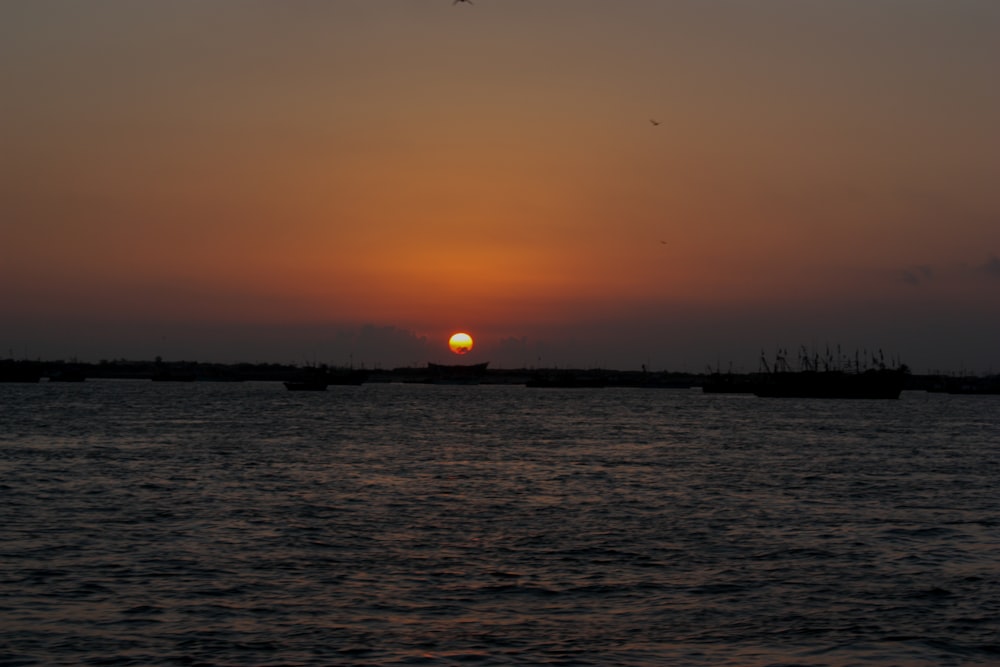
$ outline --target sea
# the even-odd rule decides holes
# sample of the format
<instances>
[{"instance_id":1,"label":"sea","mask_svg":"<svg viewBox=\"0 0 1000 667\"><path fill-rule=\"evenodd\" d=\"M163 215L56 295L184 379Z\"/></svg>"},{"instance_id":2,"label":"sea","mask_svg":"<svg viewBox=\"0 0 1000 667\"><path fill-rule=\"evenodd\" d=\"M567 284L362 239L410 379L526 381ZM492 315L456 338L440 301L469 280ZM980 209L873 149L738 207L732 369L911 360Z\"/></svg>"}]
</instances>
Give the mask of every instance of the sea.
<instances>
[{"instance_id":1,"label":"sea","mask_svg":"<svg viewBox=\"0 0 1000 667\"><path fill-rule=\"evenodd\" d=\"M284 666L329 665L927 666L1000 664L1000 396L964 396L906 391L899 400L764 399L748 395L708 395L696 389L538 389L521 386L449 386L371 383L319 392L288 392L277 382L169 382L90 380L83 383L0 384L0 665Z\"/></svg>"}]
</instances>

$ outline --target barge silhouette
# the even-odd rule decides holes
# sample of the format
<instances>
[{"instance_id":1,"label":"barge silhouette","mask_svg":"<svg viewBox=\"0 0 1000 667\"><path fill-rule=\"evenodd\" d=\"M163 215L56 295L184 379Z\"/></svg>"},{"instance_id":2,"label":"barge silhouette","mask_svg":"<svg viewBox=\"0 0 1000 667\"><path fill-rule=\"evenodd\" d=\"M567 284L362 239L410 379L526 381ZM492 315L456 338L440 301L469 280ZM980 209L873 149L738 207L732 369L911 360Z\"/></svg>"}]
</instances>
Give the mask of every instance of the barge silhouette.
<instances>
[{"instance_id":1,"label":"barge silhouette","mask_svg":"<svg viewBox=\"0 0 1000 667\"><path fill-rule=\"evenodd\" d=\"M838 365L829 353L823 358L803 353L799 358L800 368L794 371L787 362L784 354L779 354L772 369L765 360L761 360L765 372L757 374L752 391L757 397L780 398L874 399L898 399L904 387L909 370L905 365L886 367L881 353L873 361L873 367L862 367L856 355L854 365Z\"/></svg>"}]
</instances>

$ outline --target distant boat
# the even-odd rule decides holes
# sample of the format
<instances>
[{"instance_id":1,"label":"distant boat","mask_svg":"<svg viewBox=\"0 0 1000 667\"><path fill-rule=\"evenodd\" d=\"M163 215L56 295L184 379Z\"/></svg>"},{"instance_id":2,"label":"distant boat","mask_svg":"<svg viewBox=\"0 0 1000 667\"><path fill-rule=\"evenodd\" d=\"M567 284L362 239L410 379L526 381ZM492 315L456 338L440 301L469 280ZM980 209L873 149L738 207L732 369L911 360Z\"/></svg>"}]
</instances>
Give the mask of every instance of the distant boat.
<instances>
[{"instance_id":1,"label":"distant boat","mask_svg":"<svg viewBox=\"0 0 1000 667\"><path fill-rule=\"evenodd\" d=\"M195 374L192 370L165 367L157 367L152 374L150 379L155 382L193 382L197 379Z\"/></svg>"},{"instance_id":2,"label":"distant boat","mask_svg":"<svg viewBox=\"0 0 1000 667\"><path fill-rule=\"evenodd\" d=\"M316 368L307 368L298 378L284 382L286 389L293 391L324 391L329 385L359 385L364 383L369 375L368 371L352 369L331 369L324 366Z\"/></svg>"},{"instance_id":3,"label":"distant boat","mask_svg":"<svg viewBox=\"0 0 1000 667\"><path fill-rule=\"evenodd\" d=\"M0 360L0 382L23 383L36 383L40 381L41 375L41 364L33 361L19 361L11 359Z\"/></svg>"},{"instance_id":4,"label":"distant boat","mask_svg":"<svg viewBox=\"0 0 1000 667\"><path fill-rule=\"evenodd\" d=\"M984 377L969 377L971 376L942 378L937 386L930 391L953 394L974 395L1000 395L1000 375L993 375Z\"/></svg>"},{"instance_id":5,"label":"distant boat","mask_svg":"<svg viewBox=\"0 0 1000 667\"><path fill-rule=\"evenodd\" d=\"M711 394L754 393L757 388L758 384L755 376L750 376L735 374L712 374L707 379L702 382L702 392Z\"/></svg>"},{"instance_id":6,"label":"distant boat","mask_svg":"<svg viewBox=\"0 0 1000 667\"><path fill-rule=\"evenodd\" d=\"M773 370L762 360L767 372L759 374L753 390L755 395L761 397L790 398L862 399L898 399L903 389L909 370L904 364L894 368L887 367L879 360L874 367L862 368L857 363L853 369L833 366L829 361L803 355L800 359L801 370L791 370L781 355L776 361Z\"/></svg>"},{"instance_id":7,"label":"distant boat","mask_svg":"<svg viewBox=\"0 0 1000 667\"><path fill-rule=\"evenodd\" d=\"M841 371L807 371L776 373L765 377L763 381L754 388L755 395L761 397L824 398L851 399L898 399L903 389L905 374L897 369L866 370L860 374Z\"/></svg>"},{"instance_id":8,"label":"distant boat","mask_svg":"<svg viewBox=\"0 0 1000 667\"><path fill-rule=\"evenodd\" d=\"M469 385L480 384L487 372L488 362L468 365L447 365L428 362L427 367L427 376L423 383L434 384Z\"/></svg>"},{"instance_id":9,"label":"distant boat","mask_svg":"<svg viewBox=\"0 0 1000 667\"><path fill-rule=\"evenodd\" d=\"M718 394L743 393L753 393L757 385L757 374L750 375L734 373L731 368L727 372L723 372L717 367L714 371L709 368L709 373L701 384L703 393Z\"/></svg>"},{"instance_id":10,"label":"distant boat","mask_svg":"<svg viewBox=\"0 0 1000 667\"><path fill-rule=\"evenodd\" d=\"M329 385L360 385L367 381L370 371L357 369L331 369L326 371L325 379Z\"/></svg>"},{"instance_id":11,"label":"distant boat","mask_svg":"<svg viewBox=\"0 0 1000 667\"><path fill-rule=\"evenodd\" d=\"M63 382L67 383L80 382L84 382L86 379L86 375L84 371L72 368L64 368L54 371L49 374L49 382Z\"/></svg>"}]
</instances>

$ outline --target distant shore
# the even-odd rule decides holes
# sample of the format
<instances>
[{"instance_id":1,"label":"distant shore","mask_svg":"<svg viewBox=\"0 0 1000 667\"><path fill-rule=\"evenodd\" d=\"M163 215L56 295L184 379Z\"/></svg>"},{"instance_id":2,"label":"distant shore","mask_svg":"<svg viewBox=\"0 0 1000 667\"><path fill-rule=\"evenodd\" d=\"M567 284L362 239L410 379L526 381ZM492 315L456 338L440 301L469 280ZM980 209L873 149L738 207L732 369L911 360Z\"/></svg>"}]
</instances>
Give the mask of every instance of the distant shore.
<instances>
[{"instance_id":1,"label":"distant shore","mask_svg":"<svg viewBox=\"0 0 1000 667\"><path fill-rule=\"evenodd\" d=\"M120 379L187 382L295 381L307 373L319 370L334 374L356 370L347 367L266 363L223 363L188 361L140 360L117 360L95 363L59 360L53 361L0 359L0 382L78 382L90 379ZM598 368L536 368L490 369L478 376L474 384L499 384L537 386L669 388L680 389L718 385L719 381L736 386L753 382L760 373L698 373L663 371L627 371ZM1000 387L1000 375L977 376L958 374L907 374L905 390L957 393L996 393ZM366 369L365 383L439 383L430 363L426 366L400 367L389 369Z\"/></svg>"}]
</instances>

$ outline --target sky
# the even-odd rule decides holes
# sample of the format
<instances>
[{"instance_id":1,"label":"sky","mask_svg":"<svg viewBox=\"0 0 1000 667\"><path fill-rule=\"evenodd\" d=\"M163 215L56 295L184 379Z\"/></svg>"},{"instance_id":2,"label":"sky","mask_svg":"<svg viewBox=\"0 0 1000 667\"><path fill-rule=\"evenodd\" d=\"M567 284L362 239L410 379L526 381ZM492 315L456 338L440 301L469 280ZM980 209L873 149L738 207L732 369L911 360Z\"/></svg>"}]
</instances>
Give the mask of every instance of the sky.
<instances>
[{"instance_id":1,"label":"sky","mask_svg":"<svg viewBox=\"0 0 1000 667\"><path fill-rule=\"evenodd\" d=\"M720 366L750 372L779 349L882 351L918 372L1000 372L1000 44L1000 3L993 0L712 0L291 0L33 0L0 4L0 357L310 363L380 367L489 361L492 367L596 367L697 372ZM472 334L476 347L462 358L449 353L446 339L457 330Z\"/></svg>"}]
</instances>

